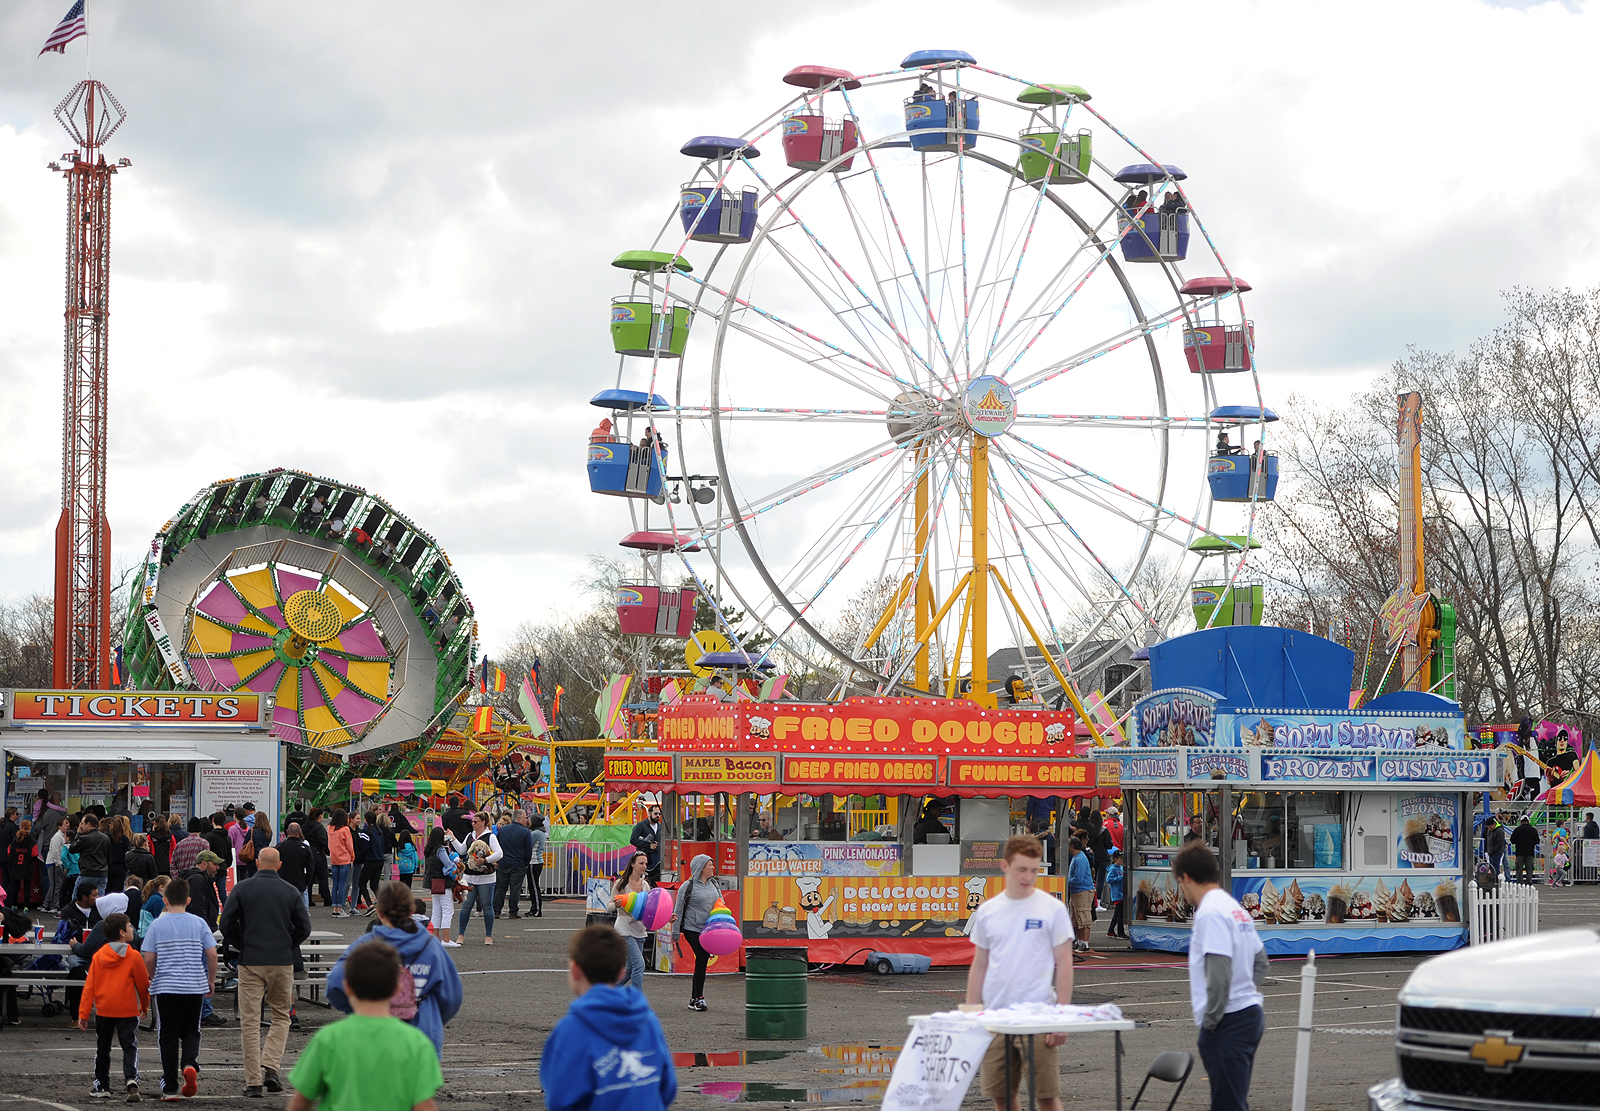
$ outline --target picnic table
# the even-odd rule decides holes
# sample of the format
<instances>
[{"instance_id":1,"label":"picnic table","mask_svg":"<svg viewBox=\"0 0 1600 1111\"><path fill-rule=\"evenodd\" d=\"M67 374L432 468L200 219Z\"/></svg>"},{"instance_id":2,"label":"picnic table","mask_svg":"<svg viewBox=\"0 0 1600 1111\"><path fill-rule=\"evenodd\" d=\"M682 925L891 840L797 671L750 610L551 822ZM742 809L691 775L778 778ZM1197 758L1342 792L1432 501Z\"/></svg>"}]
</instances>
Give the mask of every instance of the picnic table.
<instances>
[{"instance_id":1,"label":"picnic table","mask_svg":"<svg viewBox=\"0 0 1600 1111\"><path fill-rule=\"evenodd\" d=\"M51 997L56 988L68 986L82 981L70 977L67 968L50 969L15 969L0 976L0 989L11 992L21 989L33 990L38 989L45 998L42 1012L47 1018L64 1010L64 1004L55 1002ZM68 943L42 942L9 943L0 948L0 956L16 962L29 962L44 956L66 956L72 953L72 945Z\"/></svg>"}]
</instances>

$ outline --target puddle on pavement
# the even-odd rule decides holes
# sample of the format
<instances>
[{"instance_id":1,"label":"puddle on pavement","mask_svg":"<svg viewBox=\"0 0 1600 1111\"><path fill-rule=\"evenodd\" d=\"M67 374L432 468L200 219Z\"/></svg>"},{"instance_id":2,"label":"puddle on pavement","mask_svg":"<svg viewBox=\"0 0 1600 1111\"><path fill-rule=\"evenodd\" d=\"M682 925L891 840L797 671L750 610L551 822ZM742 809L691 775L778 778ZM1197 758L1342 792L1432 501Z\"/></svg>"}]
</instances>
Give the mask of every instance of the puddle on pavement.
<instances>
[{"instance_id":1,"label":"puddle on pavement","mask_svg":"<svg viewBox=\"0 0 1600 1111\"><path fill-rule=\"evenodd\" d=\"M782 1059L806 1051L796 1049L792 1050L744 1051L715 1052L711 1053L681 1052L672 1054L674 1066L678 1068L717 1067L735 1066Z\"/></svg>"},{"instance_id":2,"label":"puddle on pavement","mask_svg":"<svg viewBox=\"0 0 1600 1111\"><path fill-rule=\"evenodd\" d=\"M803 1054L823 1058L827 1067L819 1067L814 1071L826 1075L869 1076L891 1074L900 1051L899 1047L868 1043L815 1046L803 1049L733 1051L721 1052L681 1052L673 1054L673 1062L676 1068L729 1067L779 1060Z\"/></svg>"},{"instance_id":3,"label":"puddle on pavement","mask_svg":"<svg viewBox=\"0 0 1600 1111\"><path fill-rule=\"evenodd\" d=\"M801 1103L825 1103L856 1101L864 1102L878 1099L884 1095L888 1083L887 1079L858 1081L840 1086L824 1088L797 1087L773 1083L725 1081L700 1083L696 1088L698 1092L720 1098L727 1102L764 1103L790 1102Z\"/></svg>"}]
</instances>

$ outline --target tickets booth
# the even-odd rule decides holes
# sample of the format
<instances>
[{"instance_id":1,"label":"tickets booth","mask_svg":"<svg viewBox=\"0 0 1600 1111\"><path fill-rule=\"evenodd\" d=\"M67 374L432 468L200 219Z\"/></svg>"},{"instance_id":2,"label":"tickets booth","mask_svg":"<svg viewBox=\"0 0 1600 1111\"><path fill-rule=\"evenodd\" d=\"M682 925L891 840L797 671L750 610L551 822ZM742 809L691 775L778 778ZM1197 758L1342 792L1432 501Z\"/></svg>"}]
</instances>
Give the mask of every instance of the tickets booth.
<instances>
[{"instance_id":1,"label":"tickets booth","mask_svg":"<svg viewBox=\"0 0 1600 1111\"><path fill-rule=\"evenodd\" d=\"M249 800L278 827L284 777L283 744L271 732L272 698L250 692L0 690L0 747L4 748L6 804L30 815L40 789L59 795L67 812L103 804L108 814L127 813L134 832L144 832L153 813L176 814L183 821Z\"/></svg>"},{"instance_id":2,"label":"tickets booth","mask_svg":"<svg viewBox=\"0 0 1600 1111\"><path fill-rule=\"evenodd\" d=\"M694 694L660 710L658 750L607 753L607 789L662 791L665 846L662 878L680 880L695 854L711 855L749 946L806 946L810 962L863 963L873 950L927 954L939 965L970 964L972 949L967 936L972 909L1002 888L999 847L1033 815L1064 815L1066 797L1090 795L1116 796L1120 761L1081 758L1071 714L1027 704L990 711L968 700L856 698L834 703L728 701ZM1041 888L1064 898L1065 870L1040 878ZM930 798L944 804L937 830L925 816Z\"/></svg>"},{"instance_id":3,"label":"tickets booth","mask_svg":"<svg viewBox=\"0 0 1600 1111\"><path fill-rule=\"evenodd\" d=\"M1352 652L1332 642L1299 631L1245 626L1205 630L1151 647L1152 693L1135 705L1129 732L1134 747L1117 749L1128 833L1124 850L1130 931L1134 947L1184 952L1192 914L1170 872L1171 856L1196 837L1220 857L1224 885L1251 915L1271 955L1448 950L1466 944L1465 886L1472 872L1472 795L1491 786L1494 754L1466 749L1460 706L1436 696L1402 690L1351 711L1346 681L1355 662Z\"/></svg>"}]
</instances>

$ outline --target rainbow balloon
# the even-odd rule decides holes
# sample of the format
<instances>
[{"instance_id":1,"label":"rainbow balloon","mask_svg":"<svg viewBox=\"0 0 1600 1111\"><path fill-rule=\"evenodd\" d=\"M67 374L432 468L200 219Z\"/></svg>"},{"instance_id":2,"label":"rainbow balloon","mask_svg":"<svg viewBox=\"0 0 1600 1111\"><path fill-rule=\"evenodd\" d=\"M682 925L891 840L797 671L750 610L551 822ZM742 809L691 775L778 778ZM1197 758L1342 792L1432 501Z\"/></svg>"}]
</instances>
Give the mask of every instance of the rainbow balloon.
<instances>
[{"instance_id":1,"label":"rainbow balloon","mask_svg":"<svg viewBox=\"0 0 1600 1111\"><path fill-rule=\"evenodd\" d=\"M659 930L670 921L673 910L673 903L669 892L659 888L652 888L643 892L631 892L620 896L621 908L651 931Z\"/></svg>"},{"instance_id":2,"label":"rainbow balloon","mask_svg":"<svg viewBox=\"0 0 1600 1111\"><path fill-rule=\"evenodd\" d=\"M719 898L715 902L700 936L700 944L711 954L719 957L728 956L738 951L742 944L742 933L736 920L723 900Z\"/></svg>"}]
</instances>

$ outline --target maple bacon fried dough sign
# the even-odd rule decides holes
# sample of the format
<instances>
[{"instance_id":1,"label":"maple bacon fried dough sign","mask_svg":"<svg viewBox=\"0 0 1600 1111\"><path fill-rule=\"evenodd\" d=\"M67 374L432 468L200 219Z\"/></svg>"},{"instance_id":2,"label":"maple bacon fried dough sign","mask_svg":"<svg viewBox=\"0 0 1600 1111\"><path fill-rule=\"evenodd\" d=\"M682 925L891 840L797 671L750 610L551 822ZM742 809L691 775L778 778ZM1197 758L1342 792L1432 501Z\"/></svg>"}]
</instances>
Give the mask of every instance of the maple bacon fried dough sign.
<instances>
[{"instance_id":1,"label":"maple bacon fried dough sign","mask_svg":"<svg viewBox=\"0 0 1600 1111\"><path fill-rule=\"evenodd\" d=\"M705 790L737 791L753 787L771 787L777 783L777 757L769 754L730 754L726 755L681 755L678 781L686 791Z\"/></svg>"}]
</instances>

